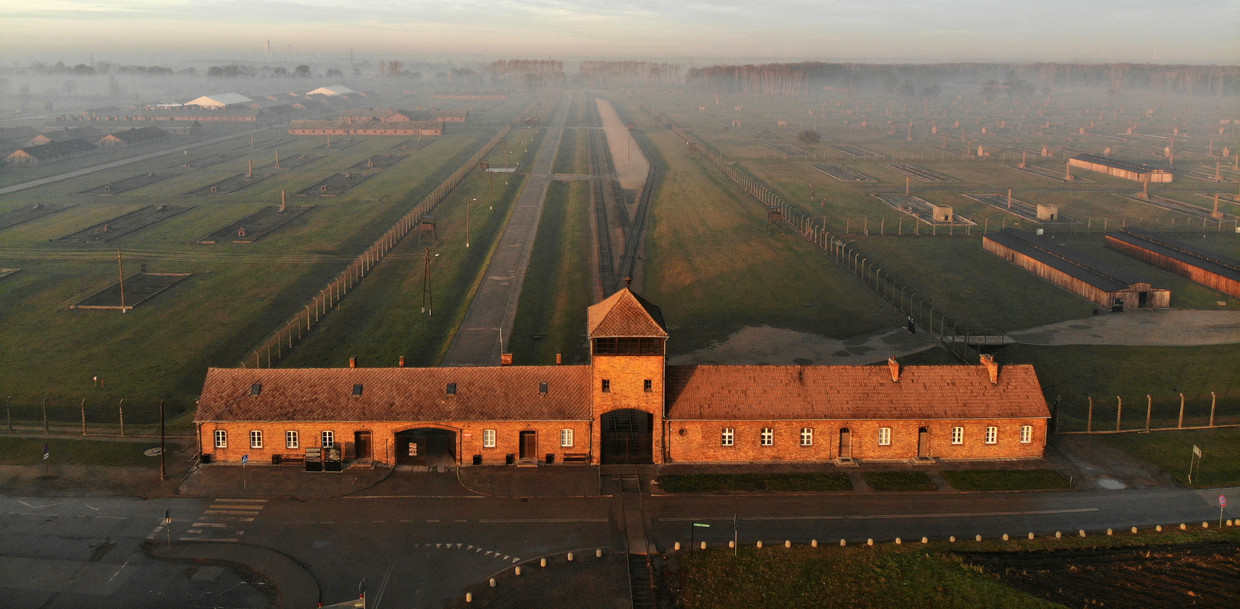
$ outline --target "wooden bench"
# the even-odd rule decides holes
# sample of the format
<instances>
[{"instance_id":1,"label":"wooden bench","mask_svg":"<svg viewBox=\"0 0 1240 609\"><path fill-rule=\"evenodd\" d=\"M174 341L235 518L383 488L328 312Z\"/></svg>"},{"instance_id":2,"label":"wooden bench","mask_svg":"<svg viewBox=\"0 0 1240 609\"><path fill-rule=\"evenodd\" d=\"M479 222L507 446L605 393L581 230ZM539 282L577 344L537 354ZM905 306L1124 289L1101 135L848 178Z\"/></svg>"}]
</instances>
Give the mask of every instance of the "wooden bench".
<instances>
[{"instance_id":1,"label":"wooden bench","mask_svg":"<svg viewBox=\"0 0 1240 609\"><path fill-rule=\"evenodd\" d=\"M274 454L272 457L273 464L296 463L303 463L305 460L305 454Z\"/></svg>"},{"instance_id":2,"label":"wooden bench","mask_svg":"<svg viewBox=\"0 0 1240 609\"><path fill-rule=\"evenodd\" d=\"M563 458L565 464L573 463L584 464L588 464L590 460L590 456L589 453L566 453Z\"/></svg>"}]
</instances>

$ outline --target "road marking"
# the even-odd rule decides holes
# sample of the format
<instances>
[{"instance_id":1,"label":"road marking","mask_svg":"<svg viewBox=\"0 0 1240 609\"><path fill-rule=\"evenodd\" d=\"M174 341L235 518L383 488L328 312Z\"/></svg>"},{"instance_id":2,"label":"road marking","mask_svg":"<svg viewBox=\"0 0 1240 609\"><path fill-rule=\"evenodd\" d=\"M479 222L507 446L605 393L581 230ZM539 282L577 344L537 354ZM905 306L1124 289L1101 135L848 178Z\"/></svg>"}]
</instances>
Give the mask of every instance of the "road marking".
<instances>
[{"instance_id":1,"label":"road marking","mask_svg":"<svg viewBox=\"0 0 1240 609\"><path fill-rule=\"evenodd\" d=\"M741 520L751 521L814 520L850 520L928 518L947 518L992 517L1067 514L1100 512L1100 508L1074 508L1070 509L993 512L968 512L913 514L846 515L790 516L763 516L747 517ZM663 522L681 522L711 520L731 520L725 517L684 517L658 518Z\"/></svg>"},{"instance_id":2,"label":"road marking","mask_svg":"<svg viewBox=\"0 0 1240 609\"><path fill-rule=\"evenodd\" d=\"M604 523L610 521L605 518L600 519L481 519L477 522L484 524L519 524L530 523L534 524L547 523Z\"/></svg>"},{"instance_id":3,"label":"road marking","mask_svg":"<svg viewBox=\"0 0 1240 609\"><path fill-rule=\"evenodd\" d=\"M196 522L191 525L191 529L197 527L224 528L230 526L226 523L218 523L200 522Z\"/></svg>"},{"instance_id":4,"label":"road marking","mask_svg":"<svg viewBox=\"0 0 1240 609\"><path fill-rule=\"evenodd\" d=\"M133 555L131 555L114 573L108 580L108 584L112 582L128 564L129 560L131 560Z\"/></svg>"}]
</instances>

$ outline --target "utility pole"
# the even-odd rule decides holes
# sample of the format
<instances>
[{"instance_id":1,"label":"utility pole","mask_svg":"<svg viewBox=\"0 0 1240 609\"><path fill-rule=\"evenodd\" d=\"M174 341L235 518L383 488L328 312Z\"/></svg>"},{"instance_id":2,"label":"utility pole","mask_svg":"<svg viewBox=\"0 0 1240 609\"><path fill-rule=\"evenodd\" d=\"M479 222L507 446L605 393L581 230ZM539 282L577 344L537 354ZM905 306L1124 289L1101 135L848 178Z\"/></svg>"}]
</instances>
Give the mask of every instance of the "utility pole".
<instances>
[{"instance_id":1,"label":"utility pole","mask_svg":"<svg viewBox=\"0 0 1240 609\"><path fill-rule=\"evenodd\" d=\"M125 304L124 283L123 268L123 258L121 250L118 248L118 270L120 294L120 305L122 313L125 313L126 309Z\"/></svg>"},{"instance_id":2,"label":"utility pole","mask_svg":"<svg viewBox=\"0 0 1240 609\"><path fill-rule=\"evenodd\" d=\"M159 408L160 418L160 480L166 480L166 467L165 460L166 456L165 437L165 401L161 399Z\"/></svg>"}]
</instances>

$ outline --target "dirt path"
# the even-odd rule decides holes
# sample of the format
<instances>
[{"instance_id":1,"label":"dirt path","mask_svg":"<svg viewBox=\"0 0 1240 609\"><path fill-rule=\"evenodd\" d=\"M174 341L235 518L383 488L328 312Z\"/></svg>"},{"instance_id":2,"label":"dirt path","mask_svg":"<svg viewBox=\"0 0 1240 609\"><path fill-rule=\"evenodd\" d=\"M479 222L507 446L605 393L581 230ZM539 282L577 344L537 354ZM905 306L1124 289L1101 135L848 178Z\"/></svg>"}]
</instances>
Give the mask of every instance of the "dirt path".
<instances>
[{"instance_id":1,"label":"dirt path","mask_svg":"<svg viewBox=\"0 0 1240 609\"><path fill-rule=\"evenodd\" d=\"M1240 311L1162 310L1158 311L1134 311L1115 314L1106 314L1009 333L1009 338L1016 343L1038 345L1058 345L1081 344L1137 346L1190 346L1240 343Z\"/></svg>"},{"instance_id":2,"label":"dirt path","mask_svg":"<svg viewBox=\"0 0 1240 609\"><path fill-rule=\"evenodd\" d=\"M644 185L649 169L649 163L635 142L632 142L627 126L621 121L610 101L598 97L596 103L603 126L614 167L622 189L636 191Z\"/></svg>"},{"instance_id":3,"label":"dirt path","mask_svg":"<svg viewBox=\"0 0 1240 609\"><path fill-rule=\"evenodd\" d=\"M671 358L671 364L794 364L866 365L928 349L937 344L933 338L923 332L913 335L902 329L891 330L866 337L855 337L843 340L786 329L759 326L744 328L721 343L684 355ZM1161 311L1135 311L1061 322L1008 334L1009 342L1037 345L1061 345L1084 344L1133 346L1190 346L1240 343L1240 311L1189 311L1165 310Z\"/></svg>"}]
</instances>

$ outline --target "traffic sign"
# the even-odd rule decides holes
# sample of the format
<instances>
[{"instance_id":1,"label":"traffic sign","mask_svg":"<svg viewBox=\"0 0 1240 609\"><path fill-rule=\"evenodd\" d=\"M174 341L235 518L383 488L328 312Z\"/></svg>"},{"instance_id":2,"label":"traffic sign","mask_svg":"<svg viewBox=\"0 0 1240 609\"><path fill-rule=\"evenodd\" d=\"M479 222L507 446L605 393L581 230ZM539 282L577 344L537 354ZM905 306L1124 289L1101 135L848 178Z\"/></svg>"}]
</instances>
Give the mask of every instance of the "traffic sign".
<instances>
[{"instance_id":1,"label":"traffic sign","mask_svg":"<svg viewBox=\"0 0 1240 609\"><path fill-rule=\"evenodd\" d=\"M1226 495L1221 495L1218 497L1218 501L1221 509L1227 506L1227 500L1225 496Z\"/></svg>"},{"instance_id":2,"label":"traffic sign","mask_svg":"<svg viewBox=\"0 0 1240 609\"><path fill-rule=\"evenodd\" d=\"M248 463L248 455L243 455L242 458L242 464L244 464Z\"/></svg>"}]
</instances>

